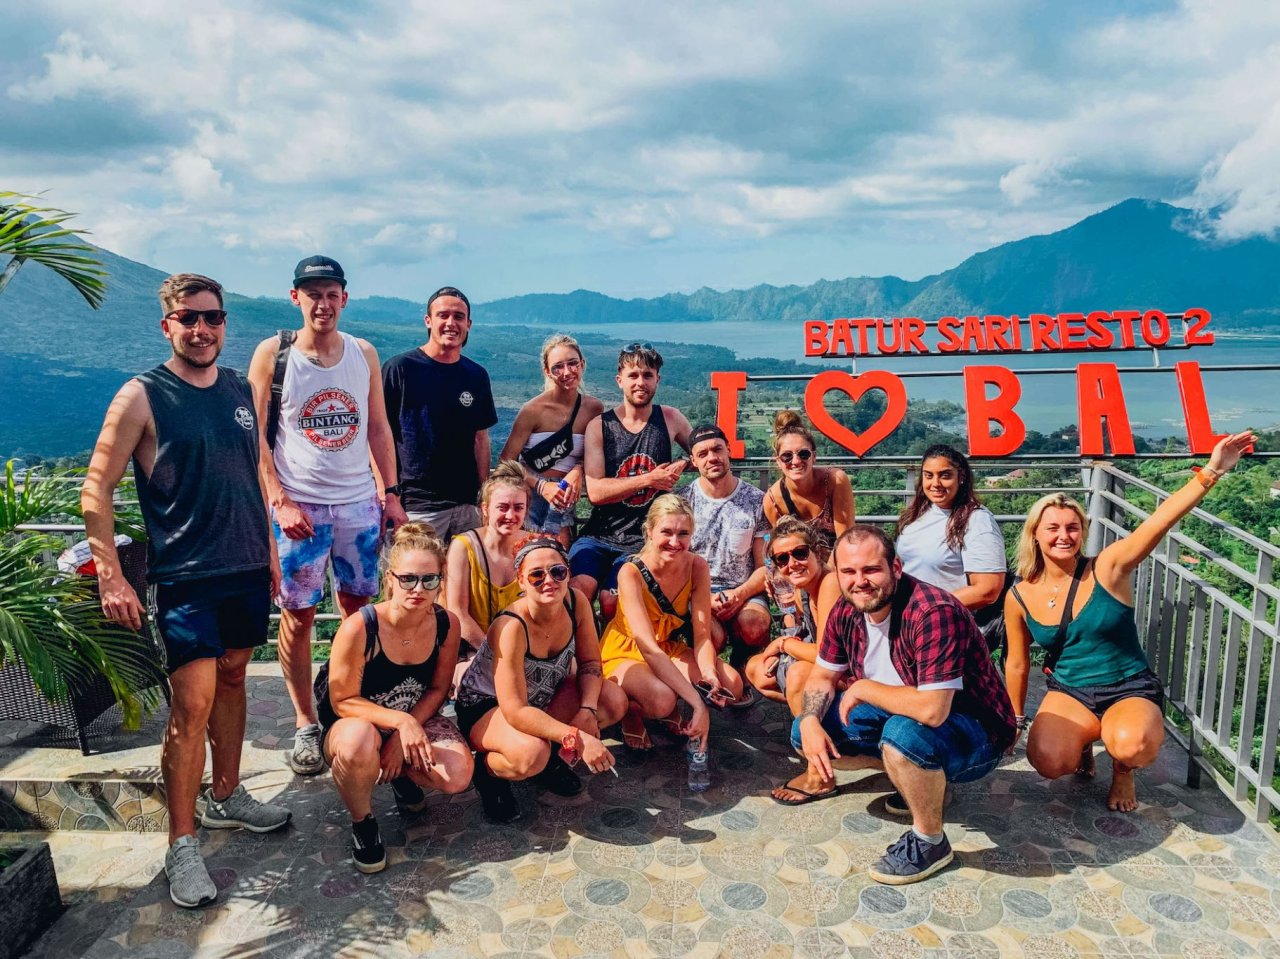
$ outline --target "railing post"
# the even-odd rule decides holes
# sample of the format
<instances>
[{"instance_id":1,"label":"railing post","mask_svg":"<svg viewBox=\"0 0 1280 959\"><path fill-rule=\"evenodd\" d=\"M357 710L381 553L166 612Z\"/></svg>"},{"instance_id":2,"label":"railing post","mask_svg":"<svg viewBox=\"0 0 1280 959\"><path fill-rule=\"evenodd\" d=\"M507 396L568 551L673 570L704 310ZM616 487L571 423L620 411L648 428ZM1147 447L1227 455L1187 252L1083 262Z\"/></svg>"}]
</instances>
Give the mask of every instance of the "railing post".
<instances>
[{"instance_id":1,"label":"railing post","mask_svg":"<svg viewBox=\"0 0 1280 959\"><path fill-rule=\"evenodd\" d=\"M1082 485L1087 485L1089 489L1087 508L1087 515L1090 525L1086 547L1086 555L1095 556L1104 548L1106 540L1106 531L1101 520L1111 518L1112 506L1103 494L1111 492L1113 488L1112 479L1105 463L1094 460L1088 470L1082 470L1082 475Z\"/></svg>"}]
</instances>

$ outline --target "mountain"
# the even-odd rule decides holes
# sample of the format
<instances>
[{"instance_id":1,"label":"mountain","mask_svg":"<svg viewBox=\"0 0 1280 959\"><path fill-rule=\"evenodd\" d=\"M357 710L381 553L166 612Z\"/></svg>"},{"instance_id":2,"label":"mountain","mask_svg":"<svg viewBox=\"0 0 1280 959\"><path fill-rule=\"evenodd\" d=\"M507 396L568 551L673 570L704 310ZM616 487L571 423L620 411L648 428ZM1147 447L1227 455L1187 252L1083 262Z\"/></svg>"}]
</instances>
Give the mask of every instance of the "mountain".
<instances>
[{"instance_id":1,"label":"mountain","mask_svg":"<svg viewBox=\"0 0 1280 959\"><path fill-rule=\"evenodd\" d=\"M1200 237L1193 212L1158 202L1130 199L1056 233L1017 240L974 255L944 273L910 282L893 276L824 280L805 287L760 285L747 290L720 292L708 289L644 300L619 300L582 290L562 295L539 294L514 297L485 304L485 315L499 322L553 324L572 329L575 323L693 321L779 322L854 316L912 315L931 320L946 315L1080 311L1095 309L1158 308L1174 313L1197 305L1213 312L1216 327L1280 328L1280 242L1258 238L1223 245Z\"/></svg>"},{"instance_id":2,"label":"mountain","mask_svg":"<svg viewBox=\"0 0 1280 959\"><path fill-rule=\"evenodd\" d=\"M570 331L588 324L638 321L655 325L650 340L662 342L661 324L712 321L789 324L808 318L903 315L934 319L947 314L1052 312L1155 307L1175 312L1198 305L1213 312L1215 329L1280 329L1280 242L1257 238L1223 245L1199 236L1192 212L1152 201L1128 200L1061 231L1011 242L974 255L949 271L913 281L890 276L824 280L808 286L763 286L724 292L708 289L647 299L621 300L583 289L566 294L530 294L476 305L477 323L467 352L489 369L500 404L516 406L539 388L538 349L547 324ZM98 251L110 275L106 301L95 313L56 275L33 264L20 271L0 298L0 381L8 386L5 416L0 417L0 456L22 453L49 456L79 452L91 445L110 397L132 373L165 360L169 350L158 330L156 291L166 274L105 250ZM386 296L353 300L343 315L344 327L370 339L384 358L422 342L422 304ZM222 361L244 370L255 345L279 328L297 326L297 311L287 300L227 294L228 344ZM802 369L789 361L737 361L727 349L709 346L676 346L664 351L673 362L663 370L668 402L706 392L706 371L719 368L778 373ZM606 335L580 336L588 356L588 388L610 392L617 342Z\"/></svg>"}]
</instances>

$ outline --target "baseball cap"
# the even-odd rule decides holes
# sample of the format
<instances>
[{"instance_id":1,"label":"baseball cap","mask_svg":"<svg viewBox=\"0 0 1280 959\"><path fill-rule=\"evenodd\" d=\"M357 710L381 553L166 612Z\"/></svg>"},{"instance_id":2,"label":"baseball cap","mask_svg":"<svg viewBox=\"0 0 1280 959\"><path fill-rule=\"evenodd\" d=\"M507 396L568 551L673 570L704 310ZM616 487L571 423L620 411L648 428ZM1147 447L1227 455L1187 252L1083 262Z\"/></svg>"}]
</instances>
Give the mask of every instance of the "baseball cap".
<instances>
[{"instance_id":1,"label":"baseball cap","mask_svg":"<svg viewBox=\"0 0 1280 959\"><path fill-rule=\"evenodd\" d=\"M344 272L340 264L334 259L321 255L313 255L300 260L295 268L293 285L295 289L302 283L312 280L333 280L339 282L344 288L347 284Z\"/></svg>"},{"instance_id":2,"label":"baseball cap","mask_svg":"<svg viewBox=\"0 0 1280 959\"><path fill-rule=\"evenodd\" d=\"M691 431L689 439L689 448L691 450L700 442L710 439L719 439L728 442L725 433L716 425L707 424L697 426Z\"/></svg>"}]
</instances>

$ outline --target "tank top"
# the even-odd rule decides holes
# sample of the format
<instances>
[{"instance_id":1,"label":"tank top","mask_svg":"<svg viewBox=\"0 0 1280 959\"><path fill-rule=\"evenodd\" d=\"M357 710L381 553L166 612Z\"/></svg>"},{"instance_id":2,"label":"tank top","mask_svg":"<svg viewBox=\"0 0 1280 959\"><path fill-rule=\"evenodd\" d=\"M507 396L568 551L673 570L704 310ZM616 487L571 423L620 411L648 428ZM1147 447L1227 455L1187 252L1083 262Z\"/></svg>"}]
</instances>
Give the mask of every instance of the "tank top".
<instances>
[{"instance_id":1,"label":"tank top","mask_svg":"<svg viewBox=\"0 0 1280 959\"><path fill-rule=\"evenodd\" d=\"M1059 624L1046 625L1037 621L1026 611L1025 620L1032 639L1047 650L1049 661L1054 662L1052 673L1065 686L1084 687L1117 683L1150 668L1140 643L1133 609L1118 600L1095 579L1093 590L1084 606L1069 624L1063 639L1059 639ZM1022 604L1021 595L1015 595L1016 599Z\"/></svg>"},{"instance_id":2,"label":"tank top","mask_svg":"<svg viewBox=\"0 0 1280 959\"><path fill-rule=\"evenodd\" d=\"M133 462L140 506L147 530L148 581L172 582L267 568L270 559L267 518L258 477L258 430L249 383L239 372L220 366L215 384L205 388L193 386L162 365L137 376L146 393L156 431L156 459L148 476L135 456Z\"/></svg>"},{"instance_id":3,"label":"tank top","mask_svg":"<svg viewBox=\"0 0 1280 959\"><path fill-rule=\"evenodd\" d=\"M576 643L576 613L571 591L564 605L570 617L571 631L569 640L561 650L549 657L537 657L530 652L528 625L518 614L510 610L500 611L495 618L508 616L518 621L523 629L526 643L524 666L528 705L542 710L549 703L560 684L568 675L575 657ZM471 706L488 699L497 699L494 681L494 652L487 636L460 681L457 694L457 704L462 707Z\"/></svg>"},{"instance_id":4,"label":"tank top","mask_svg":"<svg viewBox=\"0 0 1280 959\"><path fill-rule=\"evenodd\" d=\"M376 489L370 466L368 435L368 396L371 370L356 338L339 331L343 349L341 360L331 368L312 364L296 347L290 350L284 380L274 464L281 483L290 496L302 502L330 505L359 502L373 496Z\"/></svg>"},{"instance_id":5,"label":"tank top","mask_svg":"<svg viewBox=\"0 0 1280 959\"><path fill-rule=\"evenodd\" d=\"M521 594L519 583L516 579L503 586L494 586L491 581L488 555L482 542L473 530L454 536L461 540L468 554L469 582L469 612L472 618L482 630L487 631L497 613L516 600Z\"/></svg>"},{"instance_id":6,"label":"tank top","mask_svg":"<svg viewBox=\"0 0 1280 959\"><path fill-rule=\"evenodd\" d=\"M649 420L640 431L633 433L625 428L613 410L606 411L601 418L601 424L605 464L604 476L614 478L626 478L650 472L672 459L672 444L661 405L652 404ZM643 525L647 508L658 491L651 488L641 490L621 501L595 506L580 535L593 537L622 552L638 552L643 545Z\"/></svg>"},{"instance_id":7,"label":"tank top","mask_svg":"<svg viewBox=\"0 0 1280 959\"><path fill-rule=\"evenodd\" d=\"M806 519L799 514L798 509L789 492L785 479L779 481L769 492L769 496L779 514L794 517L807 525L816 537L821 551L825 557L830 555L836 540L833 507L833 491L829 472L823 472L824 490L824 502L820 511L814 518ZM782 500L780 504L774 490L778 491Z\"/></svg>"},{"instance_id":8,"label":"tank top","mask_svg":"<svg viewBox=\"0 0 1280 959\"><path fill-rule=\"evenodd\" d=\"M382 707L408 713L427 692L433 681L440 648L448 633L449 626L448 615L442 607L435 606L436 639L432 651L424 662L409 664L395 663L387 657L380 641L379 621L374 605L366 605L359 610L366 632L365 662L360 687L360 696ZM328 694L328 661L317 674L314 691L320 724L326 730L336 723L338 718Z\"/></svg>"}]
</instances>

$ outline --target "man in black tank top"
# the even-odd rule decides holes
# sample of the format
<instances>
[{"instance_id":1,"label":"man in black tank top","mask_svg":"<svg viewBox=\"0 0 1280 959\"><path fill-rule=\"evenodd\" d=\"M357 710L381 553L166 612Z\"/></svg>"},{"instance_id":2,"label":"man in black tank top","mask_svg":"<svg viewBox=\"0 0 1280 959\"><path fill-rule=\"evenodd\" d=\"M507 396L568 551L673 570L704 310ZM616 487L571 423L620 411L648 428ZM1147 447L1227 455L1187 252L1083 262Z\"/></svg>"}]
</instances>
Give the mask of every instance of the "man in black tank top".
<instances>
[{"instance_id":1,"label":"man in black tank top","mask_svg":"<svg viewBox=\"0 0 1280 959\"><path fill-rule=\"evenodd\" d=\"M585 432L584 471L587 495L594 509L570 552L571 584L593 599L599 591L601 615L607 622L616 612L616 574L624 561L643 547L643 523L649 504L656 495L673 489L688 462L686 458L672 461L672 440L687 451L690 426L683 414L671 407L662 407L653 402L660 379L662 356L648 344L632 343L620 352L616 380L622 392L622 403L590 421Z\"/></svg>"},{"instance_id":2,"label":"man in black tank top","mask_svg":"<svg viewBox=\"0 0 1280 959\"><path fill-rule=\"evenodd\" d=\"M216 897L216 890L200 855L196 835L196 799L204 766L206 730L213 749L213 781L200 822L208 828L244 827L260 833L280 828L290 820L287 809L252 799L239 782L239 763L245 727L244 673L254 647L266 641L270 599L280 579L257 470L259 440L251 389L241 373L215 365L224 343L226 315L219 283L192 273L169 277L161 287L162 330L173 352L165 363L126 383L113 400L94 450L82 495L83 515L98 574L103 611L110 620L136 630L147 620L141 600L123 577L114 541L113 493L131 459L148 536L148 578L151 584L152 625L164 643L173 697L160 758L169 816L169 847L165 864L174 903L193 908Z\"/></svg>"}]
</instances>

